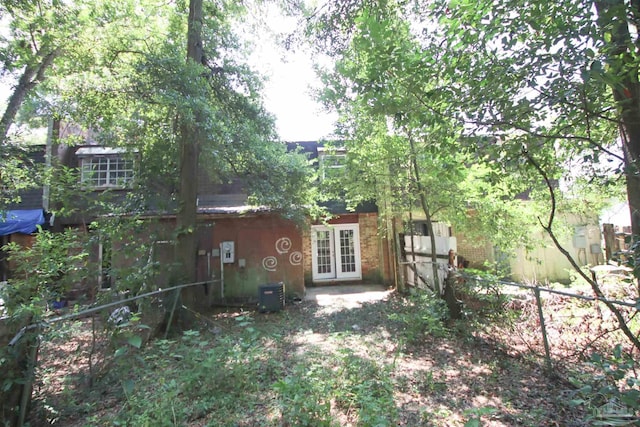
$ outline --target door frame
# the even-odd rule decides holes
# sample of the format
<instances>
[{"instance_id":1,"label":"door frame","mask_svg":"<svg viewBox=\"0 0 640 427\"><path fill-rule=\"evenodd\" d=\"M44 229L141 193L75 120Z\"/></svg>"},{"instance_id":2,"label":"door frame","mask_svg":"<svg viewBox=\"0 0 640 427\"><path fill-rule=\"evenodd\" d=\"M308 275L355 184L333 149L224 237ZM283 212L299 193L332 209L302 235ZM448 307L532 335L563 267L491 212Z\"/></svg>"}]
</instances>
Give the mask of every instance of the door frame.
<instances>
[{"instance_id":1,"label":"door frame","mask_svg":"<svg viewBox=\"0 0 640 427\"><path fill-rule=\"evenodd\" d=\"M313 282L336 281L361 280L362 276L359 223L350 223L348 224L338 224L326 226L322 225L313 225L311 228L311 238L312 278ZM353 254L355 262L355 271L351 272L346 272L342 271L341 256L339 252L340 230L353 230ZM329 231L330 241L331 272L327 273L318 273L317 254L318 256L317 235L317 231Z\"/></svg>"}]
</instances>

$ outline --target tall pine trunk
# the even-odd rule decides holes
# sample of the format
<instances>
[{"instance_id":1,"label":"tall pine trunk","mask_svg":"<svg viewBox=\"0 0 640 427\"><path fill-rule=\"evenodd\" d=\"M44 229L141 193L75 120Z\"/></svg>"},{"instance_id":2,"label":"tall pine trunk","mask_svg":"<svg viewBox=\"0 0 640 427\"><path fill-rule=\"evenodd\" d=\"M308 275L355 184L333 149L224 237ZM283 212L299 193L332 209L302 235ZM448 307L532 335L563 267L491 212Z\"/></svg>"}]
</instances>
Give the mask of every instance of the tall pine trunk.
<instances>
[{"instance_id":1,"label":"tall pine trunk","mask_svg":"<svg viewBox=\"0 0 640 427\"><path fill-rule=\"evenodd\" d=\"M627 5L624 0L600 0L595 2L598 15L598 23L604 41L608 38L607 32L611 37L610 42L605 44L604 52L609 66L610 81L614 82L611 86L614 100L618 106L620 117L620 136L624 153L627 194L631 216L632 232L636 237L640 236L640 88L638 72L636 64L636 52L630 52L631 47L637 51L639 42L637 34L632 35L629 29L630 21L637 23L640 19L640 5L638 1L632 1Z\"/></svg>"},{"instance_id":2,"label":"tall pine trunk","mask_svg":"<svg viewBox=\"0 0 640 427\"><path fill-rule=\"evenodd\" d=\"M180 166L179 205L176 217L176 223L178 231L176 247L176 260L181 267L182 279L188 282L194 282L196 278L197 240L196 232L198 177L199 153L202 137L202 119L198 111L194 111L193 121L184 120L179 124ZM202 31L202 0L190 0L189 7L187 45L187 62L192 61L198 64L202 64L203 58Z\"/></svg>"}]
</instances>

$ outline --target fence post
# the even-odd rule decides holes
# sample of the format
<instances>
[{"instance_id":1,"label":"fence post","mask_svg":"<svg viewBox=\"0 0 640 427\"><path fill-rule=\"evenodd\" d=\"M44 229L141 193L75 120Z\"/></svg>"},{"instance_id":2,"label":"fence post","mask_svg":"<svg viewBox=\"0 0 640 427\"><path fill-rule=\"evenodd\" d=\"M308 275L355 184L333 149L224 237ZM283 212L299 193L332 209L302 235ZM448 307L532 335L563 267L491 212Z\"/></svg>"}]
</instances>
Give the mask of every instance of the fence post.
<instances>
[{"instance_id":1,"label":"fence post","mask_svg":"<svg viewBox=\"0 0 640 427\"><path fill-rule=\"evenodd\" d=\"M171 325L173 321L174 314L177 306L178 301L180 298L180 293L181 289L176 289L175 295L171 311L169 317L167 325L165 330L164 339L167 339Z\"/></svg>"},{"instance_id":2,"label":"fence post","mask_svg":"<svg viewBox=\"0 0 640 427\"><path fill-rule=\"evenodd\" d=\"M33 334L33 342L28 343L31 345L27 362L25 382L23 388L20 403L20 409L18 422L17 426L21 427L25 425L25 423L29 405L30 405L36 366L37 362L37 356L40 343L39 336L40 328L36 328Z\"/></svg>"},{"instance_id":3,"label":"fence post","mask_svg":"<svg viewBox=\"0 0 640 427\"><path fill-rule=\"evenodd\" d=\"M545 353L545 366L547 373L552 373L552 363L549 344L546 330L546 326L543 313L539 287L535 285L534 290L537 306L542 335Z\"/></svg>"}]
</instances>

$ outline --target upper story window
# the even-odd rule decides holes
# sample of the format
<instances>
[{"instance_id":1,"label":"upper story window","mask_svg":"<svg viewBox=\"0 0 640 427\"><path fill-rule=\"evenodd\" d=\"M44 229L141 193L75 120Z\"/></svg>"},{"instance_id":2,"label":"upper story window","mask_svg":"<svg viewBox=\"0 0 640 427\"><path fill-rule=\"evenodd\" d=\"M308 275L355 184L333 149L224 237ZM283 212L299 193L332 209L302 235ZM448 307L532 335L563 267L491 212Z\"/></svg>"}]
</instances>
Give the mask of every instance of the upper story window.
<instances>
[{"instance_id":1,"label":"upper story window","mask_svg":"<svg viewBox=\"0 0 640 427\"><path fill-rule=\"evenodd\" d=\"M134 160L131 154L120 148L94 147L83 147L78 149L76 153L80 161L81 183L85 186L98 189L105 188L125 188L129 187L134 177Z\"/></svg>"},{"instance_id":2,"label":"upper story window","mask_svg":"<svg viewBox=\"0 0 640 427\"><path fill-rule=\"evenodd\" d=\"M346 150L342 148L325 149L323 146L318 149L319 166L320 170L320 176L322 180L336 178L340 176L340 169L343 169L346 165Z\"/></svg>"}]
</instances>

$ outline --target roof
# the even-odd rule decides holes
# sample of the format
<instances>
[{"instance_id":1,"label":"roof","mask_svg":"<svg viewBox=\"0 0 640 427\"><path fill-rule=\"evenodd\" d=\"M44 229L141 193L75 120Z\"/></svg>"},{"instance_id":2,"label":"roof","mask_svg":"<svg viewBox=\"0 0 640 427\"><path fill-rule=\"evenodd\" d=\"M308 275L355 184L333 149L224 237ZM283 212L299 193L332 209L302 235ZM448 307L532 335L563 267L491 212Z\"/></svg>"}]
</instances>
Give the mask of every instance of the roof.
<instances>
[{"instance_id":1,"label":"roof","mask_svg":"<svg viewBox=\"0 0 640 427\"><path fill-rule=\"evenodd\" d=\"M317 141L299 141L297 142L287 142L287 151L291 152L296 151L306 155L309 160L317 159L318 155L318 146L322 146L323 144Z\"/></svg>"},{"instance_id":2,"label":"roof","mask_svg":"<svg viewBox=\"0 0 640 427\"><path fill-rule=\"evenodd\" d=\"M347 204L345 201L335 200L328 201L319 203L320 206L326 208L330 213L335 214L358 213L378 213L378 207L375 202L371 201L363 202L359 204L352 210L347 210Z\"/></svg>"},{"instance_id":3,"label":"roof","mask_svg":"<svg viewBox=\"0 0 640 427\"><path fill-rule=\"evenodd\" d=\"M329 151L327 146L330 146L338 151L344 152L344 148L340 148L341 143L334 141L327 141L327 143L320 141L299 141L295 142L286 142L288 152L297 151L306 155L309 160L317 159L320 153Z\"/></svg>"},{"instance_id":4,"label":"roof","mask_svg":"<svg viewBox=\"0 0 640 427\"><path fill-rule=\"evenodd\" d=\"M265 213L273 211L270 208L262 206L238 205L240 206L221 206L213 207L209 206L205 207L198 207L197 212L199 214L221 214L238 215L256 213Z\"/></svg>"},{"instance_id":5,"label":"roof","mask_svg":"<svg viewBox=\"0 0 640 427\"><path fill-rule=\"evenodd\" d=\"M299 141L297 142L288 142L287 147L288 151L297 151L306 155L309 160L316 160L321 154L335 150L339 155L346 152L339 142L335 141L326 142L318 141ZM354 210L347 210L347 202L340 200L331 200L319 203L320 206L325 208L332 214L361 213L378 213L378 207L374 201L369 201L363 202L357 205Z\"/></svg>"}]
</instances>

